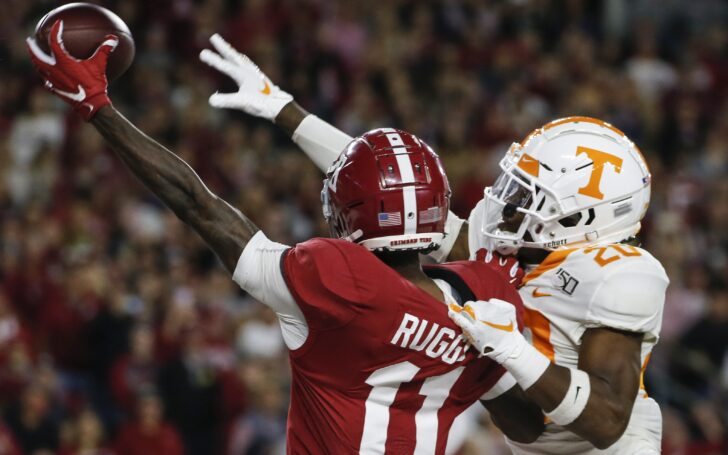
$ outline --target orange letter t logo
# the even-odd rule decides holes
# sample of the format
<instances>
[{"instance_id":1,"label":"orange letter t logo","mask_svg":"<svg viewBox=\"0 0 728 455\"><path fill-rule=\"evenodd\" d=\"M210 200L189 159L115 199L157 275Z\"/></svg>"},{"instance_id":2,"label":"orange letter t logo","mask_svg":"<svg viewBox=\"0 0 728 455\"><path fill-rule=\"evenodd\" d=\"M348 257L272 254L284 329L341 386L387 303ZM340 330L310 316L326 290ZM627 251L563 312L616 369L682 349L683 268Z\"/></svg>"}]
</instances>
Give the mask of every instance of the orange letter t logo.
<instances>
[{"instance_id":1,"label":"orange letter t logo","mask_svg":"<svg viewBox=\"0 0 728 455\"><path fill-rule=\"evenodd\" d=\"M593 162L591 175L587 185L579 189L578 193L598 199L604 199L604 194L599 190L605 164L608 163L612 164L617 174L621 173L621 168L623 160L617 156L597 150L580 146L577 149L577 156L583 153L587 155Z\"/></svg>"}]
</instances>

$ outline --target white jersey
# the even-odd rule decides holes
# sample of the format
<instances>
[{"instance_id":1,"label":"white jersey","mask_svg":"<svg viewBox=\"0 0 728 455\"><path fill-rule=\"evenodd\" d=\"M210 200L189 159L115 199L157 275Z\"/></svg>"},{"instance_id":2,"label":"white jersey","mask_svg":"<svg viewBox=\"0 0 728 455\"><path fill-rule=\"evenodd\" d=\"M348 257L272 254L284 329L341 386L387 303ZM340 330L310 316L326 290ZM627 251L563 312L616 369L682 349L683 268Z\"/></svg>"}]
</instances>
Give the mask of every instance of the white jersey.
<instances>
[{"instance_id":1,"label":"white jersey","mask_svg":"<svg viewBox=\"0 0 728 455\"><path fill-rule=\"evenodd\" d=\"M645 334L641 348L642 376L647 365L651 351L659 337L666 289L669 281L662 266L648 251L628 245L614 244L561 250L552 253L538 266L528 271L519 292L524 302L525 335L534 346L556 364L564 367L577 368L582 335L589 328L606 327ZM647 396L641 376L640 386L628 427L620 440L606 450L598 450L592 444L561 426L548 422L545 431L533 444L522 444L508 441L514 454L627 454L660 453L662 421L659 407L655 401ZM471 213L469 227L469 242L472 260L483 246L479 231L482 200Z\"/></svg>"},{"instance_id":2,"label":"white jersey","mask_svg":"<svg viewBox=\"0 0 728 455\"><path fill-rule=\"evenodd\" d=\"M659 337L666 289L669 281L661 264L645 250L628 245L614 244L554 252L524 277L524 284L519 292L524 302L526 333L534 347L558 365L571 368L577 368L582 335L588 328L607 327L644 334L641 350L641 363L643 375L651 352ZM582 454L591 453L625 454L660 453L662 425L660 411L656 402L647 396L641 376L639 390L626 431L616 443L606 450L597 450L588 442L561 426L551 423L547 424L545 433L534 443L528 445L509 442L515 454Z\"/></svg>"}]
</instances>

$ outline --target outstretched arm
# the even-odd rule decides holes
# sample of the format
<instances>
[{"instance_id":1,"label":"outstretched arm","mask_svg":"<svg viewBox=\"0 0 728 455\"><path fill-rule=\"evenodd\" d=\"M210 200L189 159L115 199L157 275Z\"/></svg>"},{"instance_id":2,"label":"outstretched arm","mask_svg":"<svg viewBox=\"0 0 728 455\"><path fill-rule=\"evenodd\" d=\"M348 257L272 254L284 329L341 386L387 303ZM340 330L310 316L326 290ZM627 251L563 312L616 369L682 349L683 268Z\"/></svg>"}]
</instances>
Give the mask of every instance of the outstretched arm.
<instances>
[{"instance_id":1,"label":"outstretched arm","mask_svg":"<svg viewBox=\"0 0 728 455\"><path fill-rule=\"evenodd\" d=\"M32 61L45 80L45 87L67 102L102 134L108 143L136 176L186 223L196 230L221 259L228 270L232 273L245 246L258 229L237 210L210 192L194 171L181 159L136 128L112 107L107 92L106 65L108 57L118 44L118 39L112 35L108 36L92 57L86 60L79 60L68 54L63 45L63 21L56 21L51 30L50 39L51 55L41 50L33 38L28 38L27 42Z\"/></svg>"},{"instance_id":2,"label":"outstretched arm","mask_svg":"<svg viewBox=\"0 0 728 455\"><path fill-rule=\"evenodd\" d=\"M245 55L237 51L219 35L215 34L209 40L217 52L207 49L200 52L200 60L236 81L239 88L235 93L215 93L210 96L209 102L212 107L235 109L256 117L264 118L275 123L295 142L324 174L353 138L347 134L302 108L291 95L278 87ZM467 225L453 213L449 211L445 241L439 250L431 252L428 256L436 262L465 260L469 258Z\"/></svg>"},{"instance_id":3,"label":"outstretched arm","mask_svg":"<svg viewBox=\"0 0 728 455\"><path fill-rule=\"evenodd\" d=\"M230 273L234 271L238 258L250 239L259 229L239 211L211 192L187 163L138 129L110 105L100 109L91 122L133 174L170 208L181 220L193 228L215 252Z\"/></svg>"}]
</instances>

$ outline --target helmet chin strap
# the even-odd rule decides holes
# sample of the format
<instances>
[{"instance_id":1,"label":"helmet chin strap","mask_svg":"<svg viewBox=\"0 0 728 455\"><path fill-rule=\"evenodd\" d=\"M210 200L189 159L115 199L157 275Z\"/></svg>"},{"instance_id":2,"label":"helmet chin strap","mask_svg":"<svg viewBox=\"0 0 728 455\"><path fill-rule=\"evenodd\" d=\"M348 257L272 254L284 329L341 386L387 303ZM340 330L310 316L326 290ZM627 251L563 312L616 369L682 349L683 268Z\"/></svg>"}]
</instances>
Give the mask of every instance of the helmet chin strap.
<instances>
[{"instance_id":1,"label":"helmet chin strap","mask_svg":"<svg viewBox=\"0 0 728 455\"><path fill-rule=\"evenodd\" d=\"M363 231L360 229L358 229L352 233L348 236L344 238L342 239L350 242L354 242L363 236Z\"/></svg>"}]
</instances>

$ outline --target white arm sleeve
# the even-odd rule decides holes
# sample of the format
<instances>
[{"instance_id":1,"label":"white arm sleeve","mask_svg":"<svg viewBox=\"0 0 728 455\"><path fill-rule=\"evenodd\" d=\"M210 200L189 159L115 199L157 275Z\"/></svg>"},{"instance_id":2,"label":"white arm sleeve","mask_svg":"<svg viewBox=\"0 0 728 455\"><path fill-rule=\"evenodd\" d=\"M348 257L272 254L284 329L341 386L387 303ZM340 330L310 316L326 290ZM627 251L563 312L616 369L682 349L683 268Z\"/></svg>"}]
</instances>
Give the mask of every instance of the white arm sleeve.
<instances>
[{"instance_id":1,"label":"white arm sleeve","mask_svg":"<svg viewBox=\"0 0 728 455\"><path fill-rule=\"evenodd\" d=\"M269 240L262 231L258 231L250 240L240 256L235 270L233 274L233 280L243 289L256 299L268 306L277 314L281 326L283 338L289 349L294 350L303 345L309 332L305 317L291 294L284 279L281 267L281 260L284 252L291 247Z\"/></svg>"},{"instance_id":2,"label":"white arm sleeve","mask_svg":"<svg viewBox=\"0 0 728 455\"><path fill-rule=\"evenodd\" d=\"M320 119L314 115L307 115L294 132L291 139L300 147L319 169L325 173L338 157L343 150L354 139L332 125Z\"/></svg>"},{"instance_id":3,"label":"white arm sleeve","mask_svg":"<svg viewBox=\"0 0 728 455\"><path fill-rule=\"evenodd\" d=\"M451 211L449 211L447 217L445 227L445 235L442 243L439 249L433 251L427 255L437 263L447 262L446 261L460 233L460 231L465 220L460 218Z\"/></svg>"}]
</instances>

